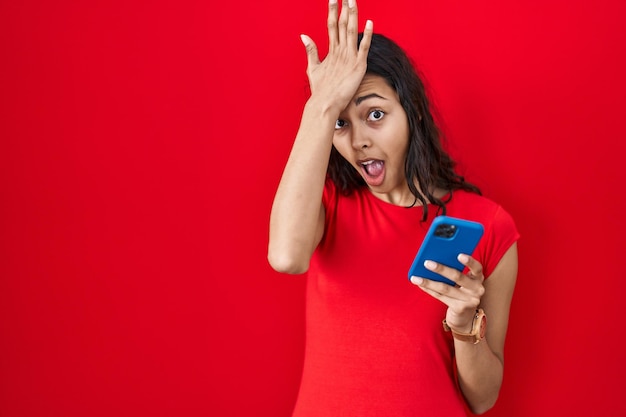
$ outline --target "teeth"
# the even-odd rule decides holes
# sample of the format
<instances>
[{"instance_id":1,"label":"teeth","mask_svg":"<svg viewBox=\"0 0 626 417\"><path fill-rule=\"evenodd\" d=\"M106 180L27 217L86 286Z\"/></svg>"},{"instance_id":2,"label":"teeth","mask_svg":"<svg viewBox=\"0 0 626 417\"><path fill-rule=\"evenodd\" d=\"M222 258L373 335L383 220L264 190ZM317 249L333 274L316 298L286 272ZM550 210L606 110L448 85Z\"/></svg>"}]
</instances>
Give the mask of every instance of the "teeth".
<instances>
[{"instance_id":1,"label":"teeth","mask_svg":"<svg viewBox=\"0 0 626 417\"><path fill-rule=\"evenodd\" d=\"M361 163L361 165L365 165L364 166L372 164L374 161L375 160L371 160Z\"/></svg>"}]
</instances>

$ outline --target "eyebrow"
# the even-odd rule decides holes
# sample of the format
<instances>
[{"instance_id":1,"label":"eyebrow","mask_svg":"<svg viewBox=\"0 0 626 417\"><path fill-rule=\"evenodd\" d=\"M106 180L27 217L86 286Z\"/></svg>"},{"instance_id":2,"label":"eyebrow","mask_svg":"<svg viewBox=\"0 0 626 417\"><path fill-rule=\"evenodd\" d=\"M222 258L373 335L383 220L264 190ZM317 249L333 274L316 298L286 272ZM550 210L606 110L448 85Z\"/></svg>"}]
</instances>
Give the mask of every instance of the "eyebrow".
<instances>
[{"instance_id":1,"label":"eyebrow","mask_svg":"<svg viewBox=\"0 0 626 417\"><path fill-rule=\"evenodd\" d=\"M357 105L357 106L367 99L375 98L379 98L385 100L387 99L375 93L374 93L359 97L355 99L355 105Z\"/></svg>"}]
</instances>

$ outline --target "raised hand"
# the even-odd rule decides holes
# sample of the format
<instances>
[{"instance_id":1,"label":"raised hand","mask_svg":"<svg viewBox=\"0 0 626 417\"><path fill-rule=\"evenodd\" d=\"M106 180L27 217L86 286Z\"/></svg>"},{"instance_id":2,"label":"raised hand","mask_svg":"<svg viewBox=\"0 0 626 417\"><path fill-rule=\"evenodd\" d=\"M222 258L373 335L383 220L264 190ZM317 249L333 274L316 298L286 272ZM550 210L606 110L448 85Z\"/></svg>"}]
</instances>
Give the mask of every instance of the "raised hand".
<instances>
[{"instance_id":1,"label":"raised hand","mask_svg":"<svg viewBox=\"0 0 626 417\"><path fill-rule=\"evenodd\" d=\"M306 48L308 64L307 71L313 100L319 100L322 105L339 113L345 108L356 92L365 74L367 67L367 58L373 31L373 23L368 19L359 48L358 46L358 12L356 0L343 0L340 14L338 17L338 0L330 0L327 22L329 41L329 51L324 60L320 62L317 45L308 35L300 35Z\"/></svg>"}]
</instances>

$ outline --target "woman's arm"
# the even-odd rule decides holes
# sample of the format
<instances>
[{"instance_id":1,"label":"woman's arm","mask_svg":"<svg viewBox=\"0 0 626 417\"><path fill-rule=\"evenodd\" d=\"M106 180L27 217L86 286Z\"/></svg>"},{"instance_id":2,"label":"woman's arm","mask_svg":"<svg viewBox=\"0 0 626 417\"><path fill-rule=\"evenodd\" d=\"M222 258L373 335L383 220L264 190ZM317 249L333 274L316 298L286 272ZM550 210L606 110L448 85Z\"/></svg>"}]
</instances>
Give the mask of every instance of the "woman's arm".
<instances>
[{"instance_id":1,"label":"woman's arm","mask_svg":"<svg viewBox=\"0 0 626 417\"><path fill-rule=\"evenodd\" d=\"M323 234L325 212L322 205L322 195L332 143L336 121L356 92L365 74L367 63L367 57L373 29L372 23L367 21L360 48L357 48L358 37L358 16L356 2L344 0L339 18L337 0L330 0L328 17L329 51L324 61L320 62L316 45L307 35L301 35L307 51L307 73L311 89L311 96L305 106L300 126L273 203L270 219L270 235L268 251L268 259L272 267L278 271L289 273L304 273L308 268L310 259Z\"/></svg>"},{"instance_id":2,"label":"woman's arm","mask_svg":"<svg viewBox=\"0 0 626 417\"><path fill-rule=\"evenodd\" d=\"M446 321L451 328L460 333L468 333L472 327L473 318L477 308L482 308L487 316L487 326L485 338L477 343L454 339L459 385L471 410L477 414L481 414L492 408L498 397L502 382L504 361L503 354L511 301L516 281L518 265L516 242L506 252L488 279L484 280L481 263L468 256L462 256L458 259L471 270L467 276L451 268L436 264L428 268L456 282L457 287L425 279L413 278L411 280L426 292L448 305Z\"/></svg>"},{"instance_id":3,"label":"woman's arm","mask_svg":"<svg viewBox=\"0 0 626 417\"><path fill-rule=\"evenodd\" d=\"M477 414L484 413L495 405L503 379L504 355L504 346L508 323L510 306L516 280L518 265L516 244L513 244L502 258L490 276L484 283L485 292L481 300L480 305L487 317L487 328L484 340L475 345L470 342L464 342L455 339L455 351L459 383L461 389L472 411Z\"/></svg>"},{"instance_id":4,"label":"woman's arm","mask_svg":"<svg viewBox=\"0 0 626 417\"><path fill-rule=\"evenodd\" d=\"M334 127L338 115L329 110L324 110L322 105L310 98L305 107L300 127L274 199L270 219L270 235L268 253L268 259L272 267L279 272L292 273L304 273L308 268L310 257L323 235L324 221L324 210L322 204L322 194L332 142Z\"/></svg>"}]
</instances>

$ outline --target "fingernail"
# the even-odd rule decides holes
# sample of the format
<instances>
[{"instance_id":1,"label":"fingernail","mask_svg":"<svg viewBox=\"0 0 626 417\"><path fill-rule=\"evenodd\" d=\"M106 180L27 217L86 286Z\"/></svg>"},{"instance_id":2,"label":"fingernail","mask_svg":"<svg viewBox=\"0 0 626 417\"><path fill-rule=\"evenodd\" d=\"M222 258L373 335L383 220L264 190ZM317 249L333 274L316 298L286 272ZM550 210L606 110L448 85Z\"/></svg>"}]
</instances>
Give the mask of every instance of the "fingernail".
<instances>
[{"instance_id":1,"label":"fingernail","mask_svg":"<svg viewBox=\"0 0 626 417\"><path fill-rule=\"evenodd\" d=\"M349 0L348 3L348 4L350 8L354 7L355 3L355 0Z\"/></svg>"},{"instance_id":2,"label":"fingernail","mask_svg":"<svg viewBox=\"0 0 626 417\"><path fill-rule=\"evenodd\" d=\"M365 29L370 30L373 28L373 21L369 20L366 21Z\"/></svg>"},{"instance_id":3,"label":"fingernail","mask_svg":"<svg viewBox=\"0 0 626 417\"><path fill-rule=\"evenodd\" d=\"M329 0L329 4L333 5L337 4L337 1L339 0Z\"/></svg>"},{"instance_id":4,"label":"fingernail","mask_svg":"<svg viewBox=\"0 0 626 417\"><path fill-rule=\"evenodd\" d=\"M457 258L460 262L464 264L468 262L469 260L468 256L464 254L459 254Z\"/></svg>"},{"instance_id":5,"label":"fingernail","mask_svg":"<svg viewBox=\"0 0 626 417\"><path fill-rule=\"evenodd\" d=\"M431 269L431 270L436 268L436 263L432 261L428 260L424 262L424 266L429 269Z\"/></svg>"},{"instance_id":6,"label":"fingernail","mask_svg":"<svg viewBox=\"0 0 626 417\"><path fill-rule=\"evenodd\" d=\"M423 282L423 278L418 277L414 276L411 277L411 282L416 285L420 286Z\"/></svg>"},{"instance_id":7,"label":"fingernail","mask_svg":"<svg viewBox=\"0 0 626 417\"><path fill-rule=\"evenodd\" d=\"M302 43L306 46L308 46L310 44L311 40L307 35L302 34L300 35Z\"/></svg>"}]
</instances>

